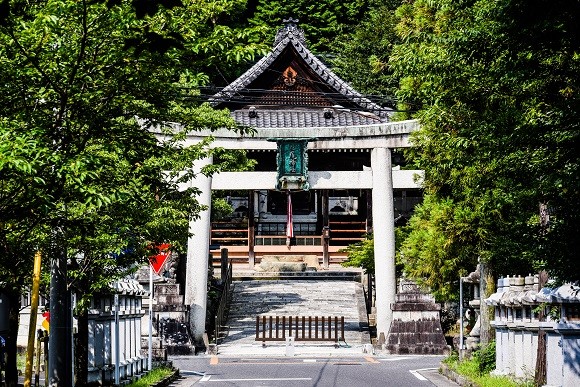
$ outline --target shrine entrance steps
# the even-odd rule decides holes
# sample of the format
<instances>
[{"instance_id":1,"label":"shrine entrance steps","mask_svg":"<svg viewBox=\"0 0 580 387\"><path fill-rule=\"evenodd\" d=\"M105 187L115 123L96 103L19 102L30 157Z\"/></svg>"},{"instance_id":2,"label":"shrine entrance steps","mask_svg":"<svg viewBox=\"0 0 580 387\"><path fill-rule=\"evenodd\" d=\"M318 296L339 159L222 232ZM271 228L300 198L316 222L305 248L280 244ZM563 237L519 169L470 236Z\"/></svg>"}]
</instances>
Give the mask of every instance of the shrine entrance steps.
<instances>
[{"instance_id":1,"label":"shrine entrance steps","mask_svg":"<svg viewBox=\"0 0 580 387\"><path fill-rule=\"evenodd\" d=\"M226 325L223 329L224 335L218 339L218 355L255 356L285 355L287 348L286 342L268 342L264 347L262 341L256 341L256 316L307 316L344 316L344 341L339 342L338 348L334 343L322 341L294 342L295 355L305 355L322 354L326 355L361 354L363 345L370 343L370 339L363 287L360 281L361 271L338 269L313 272L294 272L274 273L234 270L233 294Z\"/></svg>"}]
</instances>

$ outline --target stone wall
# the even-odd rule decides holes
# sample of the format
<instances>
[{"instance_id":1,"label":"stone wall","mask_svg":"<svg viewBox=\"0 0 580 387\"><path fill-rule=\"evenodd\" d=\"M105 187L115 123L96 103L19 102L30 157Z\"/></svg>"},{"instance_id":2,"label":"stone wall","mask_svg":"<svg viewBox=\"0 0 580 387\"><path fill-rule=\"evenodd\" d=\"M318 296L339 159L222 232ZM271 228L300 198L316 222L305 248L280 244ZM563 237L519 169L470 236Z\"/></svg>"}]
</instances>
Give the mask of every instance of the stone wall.
<instances>
[{"instance_id":1,"label":"stone wall","mask_svg":"<svg viewBox=\"0 0 580 387\"><path fill-rule=\"evenodd\" d=\"M88 370L88 382L103 385L111 384L114 380L117 346L119 346L119 364L120 380L127 380L147 370L147 357L141 356L141 320L144 313L142 306L142 299L146 292L135 280L123 280L117 282L116 288L118 299L118 327L119 339L117 344L116 337L115 296L111 295L102 296L92 300L88 321L89 337Z\"/></svg>"},{"instance_id":2,"label":"stone wall","mask_svg":"<svg viewBox=\"0 0 580 387\"><path fill-rule=\"evenodd\" d=\"M546 287L539 289L538 275L524 277L508 277L498 279L497 291L484 301L495 308L495 315L492 325L496 331L496 368L495 373L530 379L534 377L536 366L539 341L538 336L542 330L546 335L546 386L580 386L580 287L570 284L554 288ZM540 306L556 313L546 313L547 317L541 321L538 311Z\"/></svg>"},{"instance_id":3,"label":"stone wall","mask_svg":"<svg viewBox=\"0 0 580 387\"><path fill-rule=\"evenodd\" d=\"M195 353L195 348L191 341L190 333L188 327L188 308L184 303L184 297L178 275L180 259L178 254L172 253L166 261L160 274L153 273L153 300L147 299L143 306L146 311L145 315L141 322L143 335L141 339L142 352L143 356L147 356L149 347L149 308L152 307L152 356L154 361L166 361L168 355L186 355ZM150 266L143 266L135 275L136 280L140 282L143 287L149 290L149 285Z\"/></svg>"}]
</instances>

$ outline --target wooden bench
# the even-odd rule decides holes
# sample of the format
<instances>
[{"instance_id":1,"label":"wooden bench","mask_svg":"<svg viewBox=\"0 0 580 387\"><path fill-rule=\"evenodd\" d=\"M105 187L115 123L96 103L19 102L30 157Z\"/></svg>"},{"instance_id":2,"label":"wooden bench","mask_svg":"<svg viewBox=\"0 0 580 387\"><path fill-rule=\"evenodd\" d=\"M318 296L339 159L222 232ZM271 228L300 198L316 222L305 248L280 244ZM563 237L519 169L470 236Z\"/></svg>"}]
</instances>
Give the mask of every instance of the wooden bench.
<instances>
[{"instance_id":1,"label":"wooden bench","mask_svg":"<svg viewBox=\"0 0 580 387\"><path fill-rule=\"evenodd\" d=\"M264 346L267 341L286 341L286 337L293 337L295 341L328 342L334 342L337 347L339 341L345 341L344 336L344 316L256 316L256 336L255 341L262 341Z\"/></svg>"}]
</instances>

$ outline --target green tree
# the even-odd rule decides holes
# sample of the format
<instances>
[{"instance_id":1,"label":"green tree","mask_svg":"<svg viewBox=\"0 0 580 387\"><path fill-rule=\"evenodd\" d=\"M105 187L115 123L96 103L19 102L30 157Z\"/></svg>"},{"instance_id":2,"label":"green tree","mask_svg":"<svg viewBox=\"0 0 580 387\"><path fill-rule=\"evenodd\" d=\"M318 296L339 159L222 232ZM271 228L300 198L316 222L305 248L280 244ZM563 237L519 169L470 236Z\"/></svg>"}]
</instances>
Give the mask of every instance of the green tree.
<instances>
[{"instance_id":1,"label":"green tree","mask_svg":"<svg viewBox=\"0 0 580 387\"><path fill-rule=\"evenodd\" d=\"M556 278L580 279L579 267L574 263L578 249L579 211L579 91L580 40L575 18L580 8L579 2L520 1L516 0L467 2L447 1L434 2L420 0L404 4L398 11L400 21L397 29L402 42L394 48L389 62L395 75L401 78L399 99L421 107L417 116L423 128L413 137L414 148L410 152L418 167L425 170L425 202L411 221L411 233L401 250L407 271L423 279L442 297L451 298L459 276L473 270L478 259L488 264L497 275L522 274L545 268ZM549 222L540 222L539 207L541 203L546 204L550 212Z\"/></svg>"},{"instance_id":2,"label":"green tree","mask_svg":"<svg viewBox=\"0 0 580 387\"><path fill-rule=\"evenodd\" d=\"M347 259L342 264L342 266L349 267L359 267L363 269L366 274L373 274L375 269L374 262L374 240L371 234L367 234L363 240L354 244L352 244L345 248L340 250L342 252L347 252Z\"/></svg>"},{"instance_id":3,"label":"green tree","mask_svg":"<svg viewBox=\"0 0 580 387\"><path fill-rule=\"evenodd\" d=\"M8 339L8 385L16 385L16 339L20 294L29 282L33 252L40 248L48 259L67 255L76 266L69 269L69 286L76 286L83 296L101 290L142 262L150 242L167 241L180 249L187 236L187 223L201 208L195 199L196 189L179 190L179 183L190 178L192 161L209 153L224 154L220 149L210 150L207 141L189 148L179 145L185 132L202 128L236 128L227 112L216 112L207 105L198 105L196 88L208 78L201 71L205 62L249 59L259 49L252 31L236 31L215 22L215 15L227 12L235 2L194 2L84 1L50 0L39 2L5 0L0 2L0 174L0 283L11 300L11 332ZM226 163L208 168L203 173L211 173L235 162L244 160L244 155L225 155L221 157ZM146 128L155 124L167 134L167 141L161 141ZM183 131L174 135L166 122L181 122Z\"/></svg>"},{"instance_id":4,"label":"green tree","mask_svg":"<svg viewBox=\"0 0 580 387\"><path fill-rule=\"evenodd\" d=\"M336 56L331 62L333 66L333 71L346 80L356 89L360 92L380 96L391 96L377 102L384 104L394 104L393 99L398 86L398 81L387 66L392 49L400 40L395 31L396 24L398 20L395 15L395 11L402 2L399 0L394 0L386 2L369 1L369 9L360 22L336 38L335 44L333 46Z\"/></svg>"},{"instance_id":5,"label":"green tree","mask_svg":"<svg viewBox=\"0 0 580 387\"><path fill-rule=\"evenodd\" d=\"M350 245L345 248L340 250L342 252L347 252L347 259L342 264L342 266L349 267L359 267L363 269L365 273L374 275L375 270L374 247L374 239L373 234L366 234L364 240ZM408 230L406 226L395 227L395 242L396 248L399 248L406 237ZM398 261L396 269L398 274L401 274L402 267Z\"/></svg>"},{"instance_id":6,"label":"green tree","mask_svg":"<svg viewBox=\"0 0 580 387\"><path fill-rule=\"evenodd\" d=\"M259 0L248 2L249 22L254 25L265 25L270 27L270 34L272 42L276 32L283 24L283 20L291 18L298 19L300 28L304 30L306 38L309 42L309 48L315 52L321 54L329 53L336 37L344 34L348 34L353 27L359 23L361 17L368 8L368 0L339 1L329 0L315 2L307 1L267 1Z\"/></svg>"}]
</instances>

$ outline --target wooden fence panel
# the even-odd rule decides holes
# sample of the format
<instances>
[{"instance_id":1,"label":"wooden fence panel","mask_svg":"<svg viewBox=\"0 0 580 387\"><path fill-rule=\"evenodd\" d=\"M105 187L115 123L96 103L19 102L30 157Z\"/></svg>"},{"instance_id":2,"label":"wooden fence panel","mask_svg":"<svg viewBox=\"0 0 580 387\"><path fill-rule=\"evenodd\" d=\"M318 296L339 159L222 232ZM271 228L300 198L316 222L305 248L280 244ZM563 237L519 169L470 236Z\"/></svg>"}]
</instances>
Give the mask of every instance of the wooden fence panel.
<instances>
[{"instance_id":1,"label":"wooden fence panel","mask_svg":"<svg viewBox=\"0 0 580 387\"><path fill-rule=\"evenodd\" d=\"M305 316L266 316L256 316L256 333L255 340L264 342L269 341L285 341L287 337L293 337L295 341L329 342L335 342L344 341L344 316Z\"/></svg>"}]
</instances>

